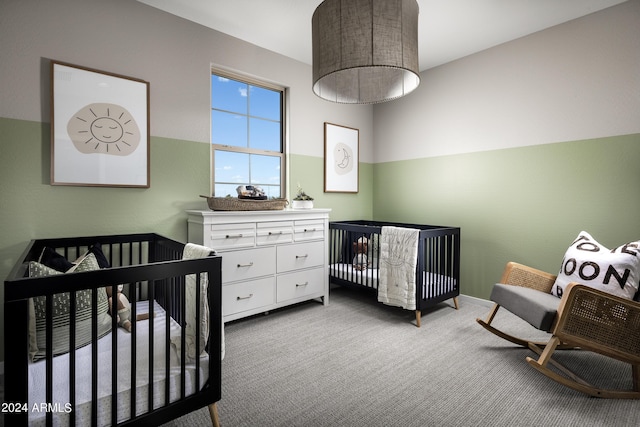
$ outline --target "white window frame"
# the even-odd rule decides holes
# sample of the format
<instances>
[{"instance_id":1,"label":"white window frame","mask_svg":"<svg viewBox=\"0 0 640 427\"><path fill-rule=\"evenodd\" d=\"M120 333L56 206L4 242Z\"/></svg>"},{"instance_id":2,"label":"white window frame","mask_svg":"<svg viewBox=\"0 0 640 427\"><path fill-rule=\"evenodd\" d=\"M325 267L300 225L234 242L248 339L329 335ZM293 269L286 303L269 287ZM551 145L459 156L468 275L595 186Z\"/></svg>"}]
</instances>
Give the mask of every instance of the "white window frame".
<instances>
[{"instance_id":1,"label":"white window frame","mask_svg":"<svg viewBox=\"0 0 640 427\"><path fill-rule=\"evenodd\" d=\"M287 190L286 181L288 166L288 160L287 156L288 146L288 136L287 132L288 128L286 119L287 115L287 88L283 86L260 80L255 78L214 67L211 67L211 75L223 77L251 85L280 92L280 105L281 109L280 114L281 139L280 144L280 152L268 150L256 149L218 144L214 144L211 139L213 125L210 122L210 131L209 135L210 141L210 190L213 195L222 197L226 196L213 194L216 182L215 177L215 151L217 150L249 154L267 155L276 157L280 157L280 198L287 198ZM209 118L213 109L211 99L209 103L210 112ZM237 183L239 185L250 183ZM210 97L212 91L210 86Z\"/></svg>"}]
</instances>

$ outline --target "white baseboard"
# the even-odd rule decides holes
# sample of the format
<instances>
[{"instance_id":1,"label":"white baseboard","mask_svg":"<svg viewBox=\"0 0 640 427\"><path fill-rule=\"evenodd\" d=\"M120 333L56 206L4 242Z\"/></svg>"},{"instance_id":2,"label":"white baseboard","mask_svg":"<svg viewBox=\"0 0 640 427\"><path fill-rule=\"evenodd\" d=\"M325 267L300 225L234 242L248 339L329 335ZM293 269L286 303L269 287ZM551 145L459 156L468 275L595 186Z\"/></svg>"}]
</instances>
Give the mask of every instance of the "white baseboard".
<instances>
[{"instance_id":1,"label":"white baseboard","mask_svg":"<svg viewBox=\"0 0 640 427\"><path fill-rule=\"evenodd\" d=\"M479 305L487 307L492 307L494 303L491 301L480 298L462 294L460 294L460 300Z\"/></svg>"}]
</instances>

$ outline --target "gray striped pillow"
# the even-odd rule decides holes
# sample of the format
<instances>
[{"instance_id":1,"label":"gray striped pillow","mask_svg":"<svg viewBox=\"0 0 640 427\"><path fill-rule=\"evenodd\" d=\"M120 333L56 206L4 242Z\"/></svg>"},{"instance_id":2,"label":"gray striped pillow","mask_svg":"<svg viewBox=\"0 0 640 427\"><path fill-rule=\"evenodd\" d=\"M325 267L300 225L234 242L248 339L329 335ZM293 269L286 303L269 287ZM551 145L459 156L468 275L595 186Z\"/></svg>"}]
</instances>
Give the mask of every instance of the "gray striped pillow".
<instances>
[{"instance_id":1,"label":"gray striped pillow","mask_svg":"<svg viewBox=\"0 0 640 427\"><path fill-rule=\"evenodd\" d=\"M53 295L53 313L52 320L53 332L52 336L54 356L66 353L70 348L69 338L70 306L70 293L59 293ZM33 362L46 356L46 297L34 297L30 302L33 306L30 318L30 357ZM91 343L92 301L92 290L84 290L76 292L76 349ZM98 325L98 338L107 334L112 326L111 319L108 313L108 299L104 288L99 288L97 293L98 299L97 315ZM51 275L64 274L36 262L31 261L29 265L29 277L42 277ZM89 252L72 270L76 272L98 270L99 266L94 255Z\"/></svg>"}]
</instances>

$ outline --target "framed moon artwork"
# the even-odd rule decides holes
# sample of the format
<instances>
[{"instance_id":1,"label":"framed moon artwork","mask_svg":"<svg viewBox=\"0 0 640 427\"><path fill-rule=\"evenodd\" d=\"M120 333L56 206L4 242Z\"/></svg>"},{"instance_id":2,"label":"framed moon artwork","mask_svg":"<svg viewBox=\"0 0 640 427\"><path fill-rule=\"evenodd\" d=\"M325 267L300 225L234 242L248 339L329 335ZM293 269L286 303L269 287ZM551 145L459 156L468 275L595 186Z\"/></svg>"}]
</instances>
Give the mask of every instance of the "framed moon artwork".
<instances>
[{"instance_id":1,"label":"framed moon artwork","mask_svg":"<svg viewBox=\"0 0 640 427\"><path fill-rule=\"evenodd\" d=\"M149 83L142 80L65 63L52 61L51 70L51 142L51 185L85 186L136 187L148 188L150 184L149 159Z\"/></svg>"},{"instance_id":2,"label":"framed moon artwork","mask_svg":"<svg viewBox=\"0 0 640 427\"><path fill-rule=\"evenodd\" d=\"M359 131L360 130L324 122L324 129L325 155L324 188L324 192L334 192L357 193L359 189Z\"/></svg>"}]
</instances>

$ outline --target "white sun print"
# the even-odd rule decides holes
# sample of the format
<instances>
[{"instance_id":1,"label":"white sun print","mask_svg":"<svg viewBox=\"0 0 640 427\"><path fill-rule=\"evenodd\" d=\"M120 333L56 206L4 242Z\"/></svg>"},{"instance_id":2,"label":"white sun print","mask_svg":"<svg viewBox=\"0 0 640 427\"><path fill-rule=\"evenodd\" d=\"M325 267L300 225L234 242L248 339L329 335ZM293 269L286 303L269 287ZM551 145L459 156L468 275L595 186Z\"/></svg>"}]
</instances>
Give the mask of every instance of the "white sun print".
<instances>
[{"instance_id":1,"label":"white sun print","mask_svg":"<svg viewBox=\"0 0 640 427\"><path fill-rule=\"evenodd\" d=\"M353 168L353 152L351 148L347 145L343 143L337 143L333 151L334 164L334 168L335 172L339 175L344 175L349 173Z\"/></svg>"},{"instance_id":2,"label":"white sun print","mask_svg":"<svg viewBox=\"0 0 640 427\"><path fill-rule=\"evenodd\" d=\"M141 138L139 127L130 113L123 107L119 105L106 103L92 103L79 110L68 122L67 131L76 148L82 153L87 154L97 153L110 155L125 156L129 155L137 149Z\"/></svg>"}]
</instances>

